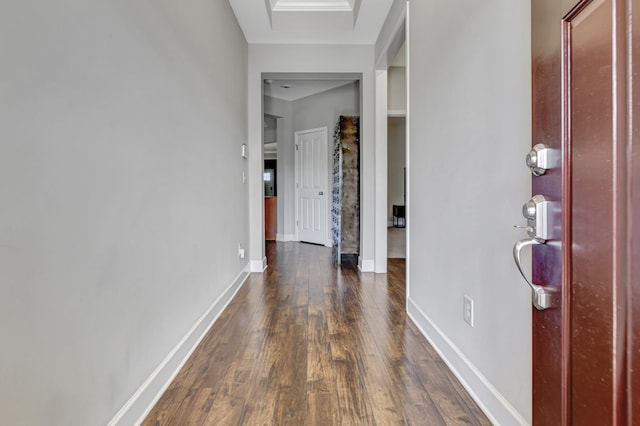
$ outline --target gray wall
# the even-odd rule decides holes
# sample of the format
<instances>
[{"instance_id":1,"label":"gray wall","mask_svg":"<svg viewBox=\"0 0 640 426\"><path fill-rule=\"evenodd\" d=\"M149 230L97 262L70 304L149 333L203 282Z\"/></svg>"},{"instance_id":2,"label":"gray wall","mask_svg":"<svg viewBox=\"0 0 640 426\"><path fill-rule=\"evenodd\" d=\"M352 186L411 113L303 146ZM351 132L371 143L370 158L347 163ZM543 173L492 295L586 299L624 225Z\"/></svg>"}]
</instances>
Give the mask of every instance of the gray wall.
<instances>
[{"instance_id":1,"label":"gray wall","mask_svg":"<svg viewBox=\"0 0 640 426\"><path fill-rule=\"evenodd\" d=\"M428 2L410 1L409 70L410 74L409 161L410 176L409 227L409 312L499 425L531 422L531 295L514 265L511 253L514 242L525 234L512 226L523 223L520 207L530 196L530 175L524 164L524 157L530 146L530 1L476 0L434 0ZM463 321L463 297L466 293L475 300L475 327L471 327Z\"/></svg>"},{"instance_id":2,"label":"gray wall","mask_svg":"<svg viewBox=\"0 0 640 426\"><path fill-rule=\"evenodd\" d=\"M240 145L247 140L247 45L227 2L202 0L137 2L85 0L75 1L7 0L0 7L0 130L0 342L0 411L3 424L94 425L107 423L188 331L244 269L246 261L238 259L238 242L248 246L248 194L240 175L247 162L240 157Z\"/></svg>"},{"instance_id":3,"label":"gray wall","mask_svg":"<svg viewBox=\"0 0 640 426\"><path fill-rule=\"evenodd\" d=\"M404 189L404 170L406 162L406 119L403 117L390 117L388 120L388 168L388 221L392 223L392 205L405 205Z\"/></svg>"},{"instance_id":4,"label":"gray wall","mask_svg":"<svg viewBox=\"0 0 640 426\"><path fill-rule=\"evenodd\" d=\"M331 138L340 115L358 115L360 102L358 86L358 83L353 83L293 101L292 106L293 132L328 126L329 136Z\"/></svg>"}]
</instances>

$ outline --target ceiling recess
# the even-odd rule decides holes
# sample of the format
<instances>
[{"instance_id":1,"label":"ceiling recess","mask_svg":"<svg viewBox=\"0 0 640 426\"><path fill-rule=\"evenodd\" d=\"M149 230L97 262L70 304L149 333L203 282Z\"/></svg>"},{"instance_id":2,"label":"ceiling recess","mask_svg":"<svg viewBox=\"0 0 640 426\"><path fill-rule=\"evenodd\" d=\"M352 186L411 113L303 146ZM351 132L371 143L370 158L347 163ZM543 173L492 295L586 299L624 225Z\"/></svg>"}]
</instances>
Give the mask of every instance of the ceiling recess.
<instances>
[{"instance_id":1,"label":"ceiling recess","mask_svg":"<svg viewBox=\"0 0 640 426\"><path fill-rule=\"evenodd\" d=\"M265 0L272 31L285 32L318 32L341 31L353 31L356 23L361 0L335 0L331 1L295 0Z\"/></svg>"}]
</instances>

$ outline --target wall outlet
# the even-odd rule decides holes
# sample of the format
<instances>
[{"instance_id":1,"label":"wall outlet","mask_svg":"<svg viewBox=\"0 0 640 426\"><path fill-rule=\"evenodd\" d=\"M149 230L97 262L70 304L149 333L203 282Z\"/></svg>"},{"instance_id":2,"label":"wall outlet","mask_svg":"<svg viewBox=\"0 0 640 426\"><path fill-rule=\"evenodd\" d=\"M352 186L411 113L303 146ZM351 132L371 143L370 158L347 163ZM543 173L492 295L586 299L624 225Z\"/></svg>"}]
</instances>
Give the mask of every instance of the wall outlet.
<instances>
[{"instance_id":1,"label":"wall outlet","mask_svg":"<svg viewBox=\"0 0 640 426\"><path fill-rule=\"evenodd\" d=\"M474 326L474 303L473 299L466 295L465 295L463 299L463 320L467 323L472 327Z\"/></svg>"},{"instance_id":2,"label":"wall outlet","mask_svg":"<svg viewBox=\"0 0 640 426\"><path fill-rule=\"evenodd\" d=\"M243 247L242 247L240 243L238 246L238 255L240 259L244 259L245 257L245 251Z\"/></svg>"}]
</instances>

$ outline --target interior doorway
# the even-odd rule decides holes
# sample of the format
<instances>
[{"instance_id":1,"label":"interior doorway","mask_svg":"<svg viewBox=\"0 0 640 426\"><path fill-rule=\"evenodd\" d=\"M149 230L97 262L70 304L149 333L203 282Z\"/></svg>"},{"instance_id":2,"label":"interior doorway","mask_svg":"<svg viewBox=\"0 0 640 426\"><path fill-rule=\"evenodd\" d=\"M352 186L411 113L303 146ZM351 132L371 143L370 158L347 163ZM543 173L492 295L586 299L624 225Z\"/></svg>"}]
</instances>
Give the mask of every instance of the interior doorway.
<instances>
[{"instance_id":1,"label":"interior doorway","mask_svg":"<svg viewBox=\"0 0 640 426\"><path fill-rule=\"evenodd\" d=\"M331 213L333 180L332 176L333 134L340 117L344 115L360 115L362 103L360 85L361 74L334 74L271 73L263 75L263 117L275 118L275 132L272 123L266 120L263 130L264 150L264 160L270 159L267 148L269 143L273 143L271 151L277 160L275 169L274 196L277 200L277 232L274 240L283 242L309 240L304 227L310 217L307 213L316 211L321 197L325 201L321 209L322 215L316 215L325 226L319 231L324 237L311 241L328 246L333 246ZM307 200L312 208L305 210L297 198L302 183L296 169L300 146L296 141L296 135L307 130L325 128L326 141L322 149L325 159L322 172L317 177L323 181L322 189L315 190L317 200ZM264 183L264 196L270 196L269 183ZM270 169L266 162L263 166L263 180ZM266 215L264 215L264 223L266 231Z\"/></svg>"},{"instance_id":2,"label":"interior doorway","mask_svg":"<svg viewBox=\"0 0 640 426\"><path fill-rule=\"evenodd\" d=\"M264 115L263 152L263 178L264 210L264 236L266 241L274 241L277 239L278 226L278 188L277 184L278 170L278 144L280 131L278 125L279 117L267 114Z\"/></svg>"},{"instance_id":3,"label":"interior doorway","mask_svg":"<svg viewBox=\"0 0 640 426\"><path fill-rule=\"evenodd\" d=\"M387 70L387 215L388 219L387 252L388 259L405 259L407 251L406 232L407 214L407 161L406 157L407 147L407 102L406 53L405 46L403 43Z\"/></svg>"},{"instance_id":4,"label":"interior doorway","mask_svg":"<svg viewBox=\"0 0 640 426\"><path fill-rule=\"evenodd\" d=\"M388 187L387 209L388 225L388 240L387 254L388 258L406 258L406 121L405 117L389 117L388 120Z\"/></svg>"},{"instance_id":5,"label":"interior doorway","mask_svg":"<svg viewBox=\"0 0 640 426\"><path fill-rule=\"evenodd\" d=\"M264 194L265 204L264 208L265 220L265 240L270 241L275 241L277 236L277 172L277 160L265 160L264 173Z\"/></svg>"}]
</instances>

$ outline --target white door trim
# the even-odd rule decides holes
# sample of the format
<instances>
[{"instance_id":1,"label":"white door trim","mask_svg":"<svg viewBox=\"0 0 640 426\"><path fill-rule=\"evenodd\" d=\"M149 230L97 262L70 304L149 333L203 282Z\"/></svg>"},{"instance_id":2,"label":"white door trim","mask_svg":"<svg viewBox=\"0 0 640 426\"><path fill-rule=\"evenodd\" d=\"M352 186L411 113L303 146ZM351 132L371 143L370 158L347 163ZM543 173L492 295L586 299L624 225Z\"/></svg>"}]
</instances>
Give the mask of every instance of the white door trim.
<instances>
[{"instance_id":1,"label":"white door trim","mask_svg":"<svg viewBox=\"0 0 640 426\"><path fill-rule=\"evenodd\" d=\"M294 132L294 145L296 150L295 155L295 237L296 241L300 241L299 233L300 211L299 193L300 171L300 150L298 149L300 136L310 133L322 132L324 135L326 149L324 153L325 164L327 165L327 177L325 195L326 202L325 211L326 222L325 226L324 245L328 247L332 247L331 232L331 205L330 201L331 187L330 183L331 175L329 168L329 160L328 127L323 127L298 131Z\"/></svg>"}]
</instances>

